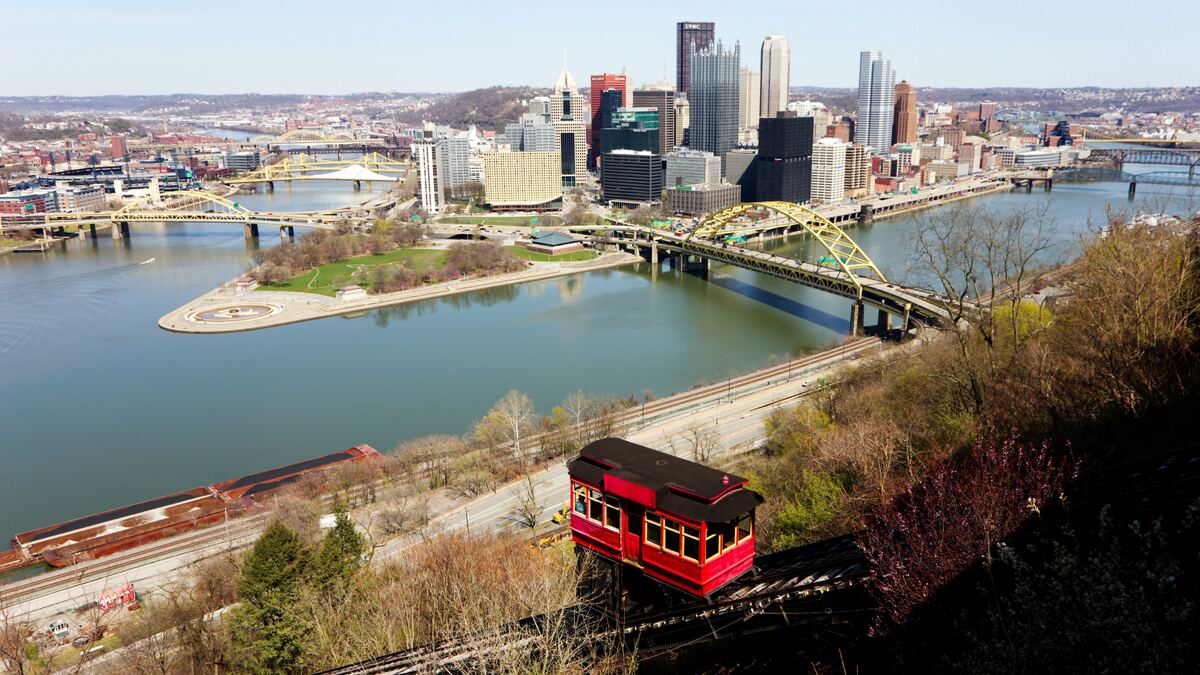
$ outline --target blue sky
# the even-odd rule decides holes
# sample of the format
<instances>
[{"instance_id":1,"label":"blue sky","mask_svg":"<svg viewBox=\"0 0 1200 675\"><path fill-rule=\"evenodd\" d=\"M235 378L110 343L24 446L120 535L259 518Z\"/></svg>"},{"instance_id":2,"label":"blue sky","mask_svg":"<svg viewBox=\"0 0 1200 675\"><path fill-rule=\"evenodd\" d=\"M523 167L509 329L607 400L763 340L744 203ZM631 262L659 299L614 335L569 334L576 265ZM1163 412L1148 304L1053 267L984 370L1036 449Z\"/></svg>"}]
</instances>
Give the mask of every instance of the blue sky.
<instances>
[{"instance_id":1,"label":"blue sky","mask_svg":"<svg viewBox=\"0 0 1200 675\"><path fill-rule=\"evenodd\" d=\"M133 0L2 0L0 6L5 62L0 71L0 95L208 93L341 93L378 90L457 91L496 84L551 85L561 67L565 48L568 66L582 85L589 73L628 70L636 83L674 77L674 23L681 20L715 21L722 41L743 43L743 64L757 68L759 44L767 33L787 34L792 44L792 85L855 87L858 50L879 48L892 60L898 76L921 86L1135 86L1200 85L1200 64L1188 46L1200 21L1198 0L1159 0L1144 11L1110 0L1000 3L929 0L922 2L814 2L761 0L675 3L614 1L606 2L367 0L358 2L219 0L184 2Z\"/></svg>"}]
</instances>

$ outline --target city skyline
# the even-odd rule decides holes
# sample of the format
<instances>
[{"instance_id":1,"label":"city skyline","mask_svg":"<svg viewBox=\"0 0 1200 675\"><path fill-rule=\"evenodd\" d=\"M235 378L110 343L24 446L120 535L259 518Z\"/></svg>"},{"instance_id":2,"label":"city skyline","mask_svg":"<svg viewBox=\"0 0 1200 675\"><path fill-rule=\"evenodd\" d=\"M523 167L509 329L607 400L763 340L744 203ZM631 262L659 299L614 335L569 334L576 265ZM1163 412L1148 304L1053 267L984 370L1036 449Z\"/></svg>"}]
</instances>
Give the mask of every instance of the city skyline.
<instances>
[{"instance_id":1,"label":"city skyline","mask_svg":"<svg viewBox=\"0 0 1200 675\"><path fill-rule=\"evenodd\" d=\"M301 1L286 8L236 5L226 0L209 2L203 15L186 7L160 6L136 0L118 10L97 8L77 0L65 0L51 7L15 6L5 10L15 26L29 21L56 27L50 31L15 31L8 39L9 55L35 55L40 68L55 70L54 78L23 77L19 69L8 69L0 78L0 92L10 96L200 93L268 93L343 94L368 91L451 92L496 85L547 86L561 66L565 46L568 66L576 73L615 72L626 66L635 85L675 78L675 26L678 21L714 21L717 37L727 44L756 45L767 34L791 35L805 45L795 56L793 86L854 87L859 50L883 50L896 65L897 75L919 86L966 87L1186 86L1200 84L1186 52L1188 14L1200 19L1200 11L1187 2L1173 1L1163 10L1179 19L1155 28L1160 39L1140 48L1143 58L1130 59L1110 46L1120 29L1085 2L1067 2L1062 10L1072 17L1072 29L1058 36L1070 43L1048 62L1045 54L1018 49L980 52L977 44L990 20L985 9L956 5L930 11L922 30L928 39L915 40L886 21L853 23L854 31L811 31L812 25L851 25L851 18L831 7L816 7L799 14L782 3L765 2L754 14L732 12L714 3L694 3L687 8L641 7L638 22L626 22L619 14L597 17L584 29L553 23L554 12L528 25L529 15L511 16L482 4L465 8L470 20L449 24L433 8L366 2L354 11ZM329 25L358 21L360 16L398 28L386 37L365 38L355 30L325 31ZM122 63L122 68L81 66L100 49L106 63ZM83 33L105 36L96 43L46 37ZM615 31L624 36L618 50L611 41L580 39ZM512 36L534 29L558 39L512 40ZM162 43L174 58L148 58L147 48ZM416 55L440 69L403 68ZM194 41L171 40L182 28L195 35ZM205 40L204 35L243 35L244 39ZM287 55L287 67L270 67L281 54ZM1022 39L1021 29L1012 29L1014 45Z\"/></svg>"}]
</instances>

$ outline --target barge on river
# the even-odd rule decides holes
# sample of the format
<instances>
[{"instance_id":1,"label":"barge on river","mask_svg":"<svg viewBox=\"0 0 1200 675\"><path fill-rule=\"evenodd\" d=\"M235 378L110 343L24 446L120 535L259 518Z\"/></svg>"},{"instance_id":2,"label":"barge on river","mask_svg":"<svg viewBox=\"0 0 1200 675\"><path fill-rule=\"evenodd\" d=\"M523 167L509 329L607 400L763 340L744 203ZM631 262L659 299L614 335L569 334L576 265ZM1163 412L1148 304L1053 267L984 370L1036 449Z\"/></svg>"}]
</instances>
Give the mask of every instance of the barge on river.
<instances>
[{"instance_id":1,"label":"barge on river","mask_svg":"<svg viewBox=\"0 0 1200 675\"><path fill-rule=\"evenodd\" d=\"M363 444L338 452L206 486L196 487L145 501L21 533L13 537L12 550L0 553L0 573L41 562L58 568L110 555L207 525L216 524L262 507L268 497L287 485L308 479L320 480L320 474L341 464L370 460L380 454L368 445Z\"/></svg>"}]
</instances>

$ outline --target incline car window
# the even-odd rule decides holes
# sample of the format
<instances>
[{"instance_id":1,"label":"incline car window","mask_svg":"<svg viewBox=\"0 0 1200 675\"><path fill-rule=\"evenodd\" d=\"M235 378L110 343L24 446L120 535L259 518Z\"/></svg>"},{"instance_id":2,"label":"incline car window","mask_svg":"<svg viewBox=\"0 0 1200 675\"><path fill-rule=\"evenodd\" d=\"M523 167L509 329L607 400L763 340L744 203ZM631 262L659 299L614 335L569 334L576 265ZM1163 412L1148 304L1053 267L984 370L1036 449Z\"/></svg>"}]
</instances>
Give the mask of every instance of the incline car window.
<instances>
[{"instance_id":1,"label":"incline car window","mask_svg":"<svg viewBox=\"0 0 1200 675\"><path fill-rule=\"evenodd\" d=\"M582 485L576 484L573 486L574 498L573 502L574 504L573 509L575 513L586 516L587 496L587 488Z\"/></svg>"},{"instance_id":2,"label":"incline car window","mask_svg":"<svg viewBox=\"0 0 1200 675\"><path fill-rule=\"evenodd\" d=\"M680 524L673 520L664 517L663 522L664 537L663 535L663 549L678 555L680 552L680 547L681 543L679 530Z\"/></svg>"},{"instance_id":3,"label":"incline car window","mask_svg":"<svg viewBox=\"0 0 1200 675\"><path fill-rule=\"evenodd\" d=\"M602 502L601 495L599 491L589 489L589 518L596 521L601 521L602 515Z\"/></svg>"},{"instance_id":4,"label":"incline car window","mask_svg":"<svg viewBox=\"0 0 1200 675\"><path fill-rule=\"evenodd\" d=\"M620 504L618 499L610 496L604 496L605 510L605 515L604 526L614 529L619 529L620 521Z\"/></svg>"},{"instance_id":5,"label":"incline car window","mask_svg":"<svg viewBox=\"0 0 1200 675\"><path fill-rule=\"evenodd\" d=\"M681 532L683 540L682 555L684 557L698 562L700 558L699 551L699 538L700 532L698 528L693 527L686 525L681 525Z\"/></svg>"},{"instance_id":6,"label":"incline car window","mask_svg":"<svg viewBox=\"0 0 1200 675\"><path fill-rule=\"evenodd\" d=\"M661 546L662 542L662 520L661 516L655 513L647 513L645 517L646 529L645 539L647 543L656 546Z\"/></svg>"}]
</instances>

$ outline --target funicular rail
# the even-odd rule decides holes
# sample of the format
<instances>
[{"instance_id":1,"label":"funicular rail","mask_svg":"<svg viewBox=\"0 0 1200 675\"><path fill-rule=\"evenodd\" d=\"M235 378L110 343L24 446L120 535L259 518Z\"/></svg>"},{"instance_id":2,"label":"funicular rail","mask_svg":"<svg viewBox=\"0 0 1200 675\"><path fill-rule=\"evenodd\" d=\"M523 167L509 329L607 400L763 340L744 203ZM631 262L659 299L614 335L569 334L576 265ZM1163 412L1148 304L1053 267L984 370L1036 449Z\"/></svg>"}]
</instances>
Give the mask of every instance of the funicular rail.
<instances>
[{"instance_id":1,"label":"funicular rail","mask_svg":"<svg viewBox=\"0 0 1200 675\"><path fill-rule=\"evenodd\" d=\"M804 625L846 623L873 610L860 589L869 572L868 562L849 535L761 557L757 561L758 572L733 582L709 602L698 600L681 606L625 616L620 626L598 625L596 610L582 605L569 606L562 615L543 615L528 617L497 628L424 645L325 672L332 674L357 674L474 671L481 663L506 651L534 645L544 628L553 623L575 627L565 632L601 643L615 638L637 648L639 654L648 655L678 645Z\"/></svg>"}]
</instances>

